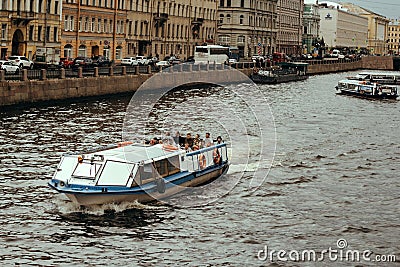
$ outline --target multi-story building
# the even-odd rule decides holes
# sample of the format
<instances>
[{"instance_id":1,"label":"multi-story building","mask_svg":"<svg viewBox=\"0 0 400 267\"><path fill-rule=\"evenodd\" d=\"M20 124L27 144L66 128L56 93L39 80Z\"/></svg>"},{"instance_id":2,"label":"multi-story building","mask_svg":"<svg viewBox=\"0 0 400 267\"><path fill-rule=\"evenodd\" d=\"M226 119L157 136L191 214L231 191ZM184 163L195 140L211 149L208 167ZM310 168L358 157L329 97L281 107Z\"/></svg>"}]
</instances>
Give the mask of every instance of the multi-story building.
<instances>
[{"instance_id":1,"label":"multi-story building","mask_svg":"<svg viewBox=\"0 0 400 267\"><path fill-rule=\"evenodd\" d=\"M70 57L103 55L113 60L121 59L124 54L125 44L125 31L127 16L124 6L125 1L115 0L63 0L63 17L64 21L62 37L62 43L63 55Z\"/></svg>"},{"instance_id":2,"label":"multi-story building","mask_svg":"<svg viewBox=\"0 0 400 267\"><path fill-rule=\"evenodd\" d=\"M194 46L206 43L215 43L217 3L216 0L150 0L144 1L132 0L127 2L127 20L128 22L126 38L128 47L127 52L128 55L150 55L162 57L174 55L184 59L194 54Z\"/></svg>"},{"instance_id":3,"label":"multi-story building","mask_svg":"<svg viewBox=\"0 0 400 267\"><path fill-rule=\"evenodd\" d=\"M278 6L277 10L278 14L278 31L277 46L279 51L288 54L300 54L302 50L303 17L304 0L278 0Z\"/></svg>"},{"instance_id":4,"label":"multi-story building","mask_svg":"<svg viewBox=\"0 0 400 267\"><path fill-rule=\"evenodd\" d=\"M385 17L374 12L356 5L349 3L343 3L342 6L350 12L357 14L368 19L368 48L372 54L386 54L388 51L387 41L388 37L388 26L390 20Z\"/></svg>"},{"instance_id":5,"label":"multi-story building","mask_svg":"<svg viewBox=\"0 0 400 267\"><path fill-rule=\"evenodd\" d=\"M392 19L389 24L388 31L388 44L389 54L400 54L400 22L396 19Z\"/></svg>"},{"instance_id":6,"label":"multi-story building","mask_svg":"<svg viewBox=\"0 0 400 267\"><path fill-rule=\"evenodd\" d=\"M326 46L330 49L337 48L341 49L344 48L352 50L366 48L368 39L368 18L349 12L345 9L343 9L341 5L329 2L320 3L319 11L321 20L320 23L320 31L319 36L324 39Z\"/></svg>"},{"instance_id":7,"label":"multi-story building","mask_svg":"<svg viewBox=\"0 0 400 267\"><path fill-rule=\"evenodd\" d=\"M240 56L246 58L256 55L261 55L270 54L276 51L277 33L277 0L219 0L218 7L218 39L217 43L226 46L238 47Z\"/></svg>"},{"instance_id":8,"label":"multi-story building","mask_svg":"<svg viewBox=\"0 0 400 267\"><path fill-rule=\"evenodd\" d=\"M1 43L1 59L11 55L23 55L31 59L35 58L36 48L41 47L59 49L61 45L61 18L62 4L61 0L26 0L22 1L16 0L6 1L2 0L0 4Z\"/></svg>"},{"instance_id":9,"label":"multi-story building","mask_svg":"<svg viewBox=\"0 0 400 267\"><path fill-rule=\"evenodd\" d=\"M214 41L216 28L216 12L217 4L215 0L83 0L64 0L64 20L63 45L64 55L73 57L82 56L104 55L117 62L123 57L140 55L166 57L174 54L182 59L194 54L194 46Z\"/></svg>"},{"instance_id":10,"label":"multi-story building","mask_svg":"<svg viewBox=\"0 0 400 267\"><path fill-rule=\"evenodd\" d=\"M321 20L319 12L318 0L309 1L305 0L304 6L303 19L303 34L302 38L303 46L303 53L314 53L315 46L318 41L320 24L320 20Z\"/></svg>"}]
</instances>

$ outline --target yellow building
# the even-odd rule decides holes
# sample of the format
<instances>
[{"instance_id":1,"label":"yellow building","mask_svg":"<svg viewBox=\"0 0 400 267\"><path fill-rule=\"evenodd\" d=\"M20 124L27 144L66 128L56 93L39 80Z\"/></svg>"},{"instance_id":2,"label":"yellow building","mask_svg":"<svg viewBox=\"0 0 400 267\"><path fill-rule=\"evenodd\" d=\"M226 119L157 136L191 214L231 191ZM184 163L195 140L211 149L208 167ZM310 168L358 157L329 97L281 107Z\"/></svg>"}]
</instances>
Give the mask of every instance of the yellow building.
<instances>
[{"instance_id":1,"label":"yellow building","mask_svg":"<svg viewBox=\"0 0 400 267\"><path fill-rule=\"evenodd\" d=\"M62 39L62 47L64 56L74 57L79 56L86 56L103 55L108 57L112 60L118 61L124 57L140 55L165 57L171 55L176 55L183 59L194 54L194 46L213 41L216 27L216 0L79 0L64 0L63 7L63 15L64 23Z\"/></svg>"},{"instance_id":2,"label":"yellow building","mask_svg":"<svg viewBox=\"0 0 400 267\"><path fill-rule=\"evenodd\" d=\"M64 0L63 7L63 19L62 48L64 57L72 57L83 56L88 57L100 55L104 55L112 60L118 60L122 58L126 48L125 31L127 15L124 5L125 1L118 0Z\"/></svg>"},{"instance_id":3,"label":"yellow building","mask_svg":"<svg viewBox=\"0 0 400 267\"><path fill-rule=\"evenodd\" d=\"M356 5L349 3L343 3L342 6L348 10L348 11L359 15L368 18L368 48L371 54L379 54L383 55L388 53L387 38L388 40L388 26L390 20L385 17L374 12Z\"/></svg>"},{"instance_id":4,"label":"yellow building","mask_svg":"<svg viewBox=\"0 0 400 267\"><path fill-rule=\"evenodd\" d=\"M59 52L61 41L61 16L62 4L61 0L12 0L8 1L0 1L1 46L1 50L0 55L2 59L12 55L23 55L32 60L35 56L37 48L42 47L53 48Z\"/></svg>"},{"instance_id":5,"label":"yellow building","mask_svg":"<svg viewBox=\"0 0 400 267\"><path fill-rule=\"evenodd\" d=\"M388 44L389 54L400 54L400 23L397 19L395 20L391 20L389 24L388 33Z\"/></svg>"}]
</instances>

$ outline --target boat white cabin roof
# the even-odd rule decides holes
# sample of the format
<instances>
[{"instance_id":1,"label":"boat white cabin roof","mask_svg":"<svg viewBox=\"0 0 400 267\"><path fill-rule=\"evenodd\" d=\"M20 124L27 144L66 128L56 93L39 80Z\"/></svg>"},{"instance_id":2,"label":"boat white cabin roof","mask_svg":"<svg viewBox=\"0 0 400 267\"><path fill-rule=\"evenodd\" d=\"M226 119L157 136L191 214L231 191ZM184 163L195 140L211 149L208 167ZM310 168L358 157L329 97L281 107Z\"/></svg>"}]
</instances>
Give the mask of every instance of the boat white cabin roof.
<instances>
[{"instance_id":1,"label":"boat white cabin roof","mask_svg":"<svg viewBox=\"0 0 400 267\"><path fill-rule=\"evenodd\" d=\"M395 77L400 77L400 72L388 72L370 71L364 71L359 73L354 77L359 78L363 78L369 75L379 76L388 77L392 77L397 76Z\"/></svg>"},{"instance_id":2,"label":"boat white cabin roof","mask_svg":"<svg viewBox=\"0 0 400 267\"><path fill-rule=\"evenodd\" d=\"M143 162L157 160L185 153L185 151L177 149L175 150L168 150L163 148L163 145L159 144L155 145L133 144L130 144L125 146L104 150L89 154L85 154L85 158L93 156L102 156L105 158L109 158L118 159L123 161L134 162Z\"/></svg>"}]
</instances>

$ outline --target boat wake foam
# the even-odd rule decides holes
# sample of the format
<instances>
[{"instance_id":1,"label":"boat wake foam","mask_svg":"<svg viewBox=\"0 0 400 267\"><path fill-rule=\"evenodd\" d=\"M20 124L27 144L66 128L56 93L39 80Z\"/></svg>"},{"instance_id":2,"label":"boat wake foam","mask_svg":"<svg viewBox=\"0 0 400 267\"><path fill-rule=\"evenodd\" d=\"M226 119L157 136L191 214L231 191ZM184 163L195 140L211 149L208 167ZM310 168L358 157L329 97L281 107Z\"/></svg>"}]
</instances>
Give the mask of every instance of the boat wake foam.
<instances>
[{"instance_id":1,"label":"boat wake foam","mask_svg":"<svg viewBox=\"0 0 400 267\"><path fill-rule=\"evenodd\" d=\"M154 205L148 205L137 202L137 201L133 202L111 203L102 205L80 206L80 205L64 199L56 199L55 202L56 207L61 214L65 215L73 213L80 213L84 214L100 216L105 214L111 211L115 213L121 213L127 210L134 210L132 209L141 210L156 210L165 208L165 207Z\"/></svg>"}]
</instances>

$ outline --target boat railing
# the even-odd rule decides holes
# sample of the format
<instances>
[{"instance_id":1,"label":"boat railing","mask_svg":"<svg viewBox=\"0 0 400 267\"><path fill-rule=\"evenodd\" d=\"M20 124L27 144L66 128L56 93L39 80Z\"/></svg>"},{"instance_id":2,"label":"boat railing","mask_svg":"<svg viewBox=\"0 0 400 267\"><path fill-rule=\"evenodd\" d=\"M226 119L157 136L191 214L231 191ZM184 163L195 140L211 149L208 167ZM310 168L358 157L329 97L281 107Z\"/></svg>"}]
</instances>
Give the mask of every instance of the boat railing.
<instances>
[{"instance_id":1,"label":"boat railing","mask_svg":"<svg viewBox=\"0 0 400 267\"><path fill-rule=\"evenodd\" d=\"M228 160L227 148L226 143L224 143L191 152L186 154L185 160L186 164L184 168L191 172L200 171L208 168L214 166L219 165Z\"/></svg>"}]
</instances>

